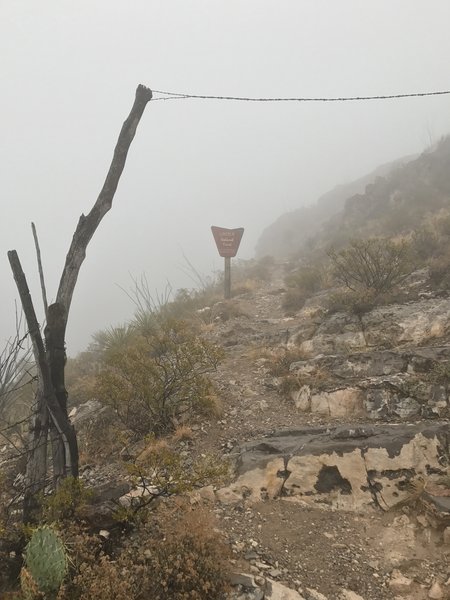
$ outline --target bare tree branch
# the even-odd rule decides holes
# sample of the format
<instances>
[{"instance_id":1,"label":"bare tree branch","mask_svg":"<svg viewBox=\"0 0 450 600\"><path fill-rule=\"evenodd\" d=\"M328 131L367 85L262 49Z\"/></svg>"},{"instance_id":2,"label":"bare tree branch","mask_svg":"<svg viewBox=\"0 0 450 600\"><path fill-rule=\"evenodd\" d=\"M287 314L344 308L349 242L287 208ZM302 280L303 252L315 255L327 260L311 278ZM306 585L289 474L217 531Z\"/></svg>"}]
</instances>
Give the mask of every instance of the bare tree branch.
<instances>
[{"instance_id":1,"label":"bare tree branch","mask_svg":"<svg viewBox=\"0 0 450 600\"><path fill-rule=\"evenodd\" d=\"M68 315L73 293L81 265L84 260L87 246L103 217L110 210L116 189L125 164L128 151L145 108L152 97L152 91L140 84L137 89L134 104L128 117L123 124L114 153L111 165L102 189L93 207L87 216L81 215L68 252L57 295L56 302L63 305Z\"/></svg>"},{"instance_id":2,"label":"bare tree branch","mask_svg":"<svg viewBox=\"0 0 450 600\"><path fill-rule=\"evenodd\" d=\"M35 244L39 274L44 308L46 319L48 314L48 306L44 275L42 265L40 248L36 229L35 225L32 221L31 225Z\"/></svg>"}]
</instances>

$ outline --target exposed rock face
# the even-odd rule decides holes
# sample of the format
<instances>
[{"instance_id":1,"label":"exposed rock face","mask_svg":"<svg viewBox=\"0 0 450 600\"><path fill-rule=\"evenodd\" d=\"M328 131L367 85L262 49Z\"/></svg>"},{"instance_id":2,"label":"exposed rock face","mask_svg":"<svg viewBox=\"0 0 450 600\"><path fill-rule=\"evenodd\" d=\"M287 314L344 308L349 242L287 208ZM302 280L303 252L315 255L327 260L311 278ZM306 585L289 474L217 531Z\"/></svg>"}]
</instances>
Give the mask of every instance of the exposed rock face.
<instances>
[{"instance_id":1,"label":"exposed rock face","mask_svg":"<svg viewBox=\"0 0 450 600\"><path fill-rule=\"evenodd\" d=\"M365 417L369 419L387 419L393 417L405 420L418 417L431 418L443 418L449 415L450 346L446 345L450 330L450 298L431 298L405 304L378 307L362 317L345 313L338 313L328 316L316 303L323 304L323 298L317 297L300 314L300 324L290 339L290 345L298 345L306 359L292 363L290 371L298 379L299 389L292 392L292 399L299 410L336 418Z\"/></svg>"},{"instance_id":2,"label":"exposed rock face","mask_svg":"<svg viewBox=\"0 0 450 600\"><path fill-rule=\"evenodd\" d=\"M361 317L351 314L339 312L324 319L318 326L313 336L307 338L308 329L301 325L291 338L293 342L299 343L302 351L307 355L311 357L323 354L336 354L353 352L373 348L392 348L400 346L425 345L446 337L450 331L450 298L429 298L406 304L396 304L377 307ZM308 306L299 313L307 320L311 318L311 306Z\"/></svg>"},{"instance_id":3,"label":"exposed rock face","mask_svg":"<svg viewBox=\"0 0 450 600\"><path fill-rule=\"evenodd\" d=\"M449 427L447 423L430 422L410 425L348 425L330 428L309 428L293 431L281 431L242 447L238 458L237 479L229 491L254 501L281 496L293 497L308 502L325 503L342 509L365 509L377 505L385 510L412 497L407 485L418 480L427 482L446 473L441 463L443 455L448 452ZM428 501L436 507L441 503L441 513L450 512L450 506L446 507L445 502L448 498L433 499L428 493Z\"/></svg>"}]
</instances>

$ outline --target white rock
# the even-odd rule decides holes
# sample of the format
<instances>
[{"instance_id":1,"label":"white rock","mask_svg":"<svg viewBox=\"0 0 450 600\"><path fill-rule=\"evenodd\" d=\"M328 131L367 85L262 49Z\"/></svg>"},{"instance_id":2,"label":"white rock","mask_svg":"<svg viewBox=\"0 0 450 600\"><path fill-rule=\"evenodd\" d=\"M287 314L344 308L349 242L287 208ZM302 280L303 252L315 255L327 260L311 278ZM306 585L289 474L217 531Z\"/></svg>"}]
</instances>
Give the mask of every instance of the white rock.
<instances>
[{"instance_id":1,"label":"white rock","mask_svg":"<svg viewBox=\"0 0 450 600\"><path fill-rule=\"evenodd\" d=\"M302 596L298 592L279 583L268 579L266 585L265 600L307 600Z\"/></svg>"},{"instance_id":2,"label":"white rock","mask_svg":"<svg viewBox=\"0 0 450 600\"><path fill-rule=\"evenodd\" d=\"M99 536L105 538L103 539L108 539L110 536L110 532L107 530L103 529L99 531Z\"/></svg>"},{"instance_id":3,"label":"white rock","mask_svg":"<svg viewBox=\"0 0 450 600\"><path fill-rule=\"evenodd\" d=\"M430 589L428 593L428 596L430 599L437 600L444 598L444 594L442 589L439 583L438 582L434 582Z\"/></svg>"},{"instance_id":4,"label":"white rock","mask_svg":"<svg viewBox=\"0 0 450 600\"><path fill-rule=\"evenodd\" d=\"M364 600L364 598L356 593L350 590L343 589L340 595L339 600Z\"/></svg>"},{"instance_id":5,"label":"white rock","mask_svg":"<svg viewBox=\"0 0 450 600\"><path fill-rule=\"evenodd\" d=\"M444 544L450 545L450 526L448 527L446 527L443 532L443 538Z\"/></svg>"},{"instance_id":6,"label":"white rock","mask_svg":"<svg viewBox=\"0 0 450 600\"><path fill-rule=\"evenodd\" d=\"M306 590L306 594L307 600L327 600L326 596L325 596L316 590L311 588L307 588Z\"/></svg>"},{"instance_id":7,"label":"white rock","mask_svg":"<svg viewBox=\"0 0 450 600\"><path fill-rule=\"evenodd\" d=\"M394 593L399 594L408 593L411 588L412 580L406 577L399 571L396 569L391 573L391 578L389 582L389 587Z\"/></svg>"}]
</instances>

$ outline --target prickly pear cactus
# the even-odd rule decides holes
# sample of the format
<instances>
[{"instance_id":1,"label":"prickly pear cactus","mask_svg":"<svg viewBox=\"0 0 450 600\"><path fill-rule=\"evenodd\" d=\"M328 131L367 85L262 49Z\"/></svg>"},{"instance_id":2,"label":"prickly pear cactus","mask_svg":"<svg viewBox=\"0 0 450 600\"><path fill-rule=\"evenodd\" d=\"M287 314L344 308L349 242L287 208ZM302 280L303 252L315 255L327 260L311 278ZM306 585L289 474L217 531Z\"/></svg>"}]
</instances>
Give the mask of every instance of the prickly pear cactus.
<instances>
[{"instance_id":1,"label":"prickly pear cactus","mask_svg":"<svg viewBox=\"0 0 450 600\"><path fill-rule=\"evenodd\" d=\"M35 582L39 591L44 594L46 598L55 598L67 572L68 565L66 549L62 541L56 531L50 527L46 526L42 526L34 531L25 551L25 561L27 573L31 576L31 580Z\"/></svg>"}]
</instances>

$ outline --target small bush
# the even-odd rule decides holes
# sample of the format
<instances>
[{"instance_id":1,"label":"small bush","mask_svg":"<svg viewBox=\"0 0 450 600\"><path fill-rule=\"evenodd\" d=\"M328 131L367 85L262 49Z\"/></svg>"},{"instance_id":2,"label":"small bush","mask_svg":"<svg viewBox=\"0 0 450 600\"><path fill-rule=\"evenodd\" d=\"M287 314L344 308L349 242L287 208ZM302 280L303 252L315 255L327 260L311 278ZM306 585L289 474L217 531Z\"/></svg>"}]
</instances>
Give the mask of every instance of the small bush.
<instances>
[{"instance_id":1,"label":"small bush","mask_svg":"<svg viewBox=\"0 0 450 600\"><path fill-rule=\"evenodd\" d=\"M321 289L323 282L323 278L322 273L319 268L312 266L303 266L286 276L285 282L288 287L297 288L301 290L306 294L313 294Z\"/></svg>"},{"instance_id":2,"label":"small bush","mask_svg":"<svg viewBox=\"0 0 450 600\"><path fill-rule=\"evenodd\" d=\"M450 288L450 252L449 252L439 257L434 259L429 262L429 273L430 281L433 287L446 290Z\"/></svg>"},{"instance_id":3,"label":"small bush","mask_svg":"<svg viewBox=\"0 0 450 600\"><path fill-rule=\"evenodd\" d=\"M64 478L59 487L52 495L45 497L43 504L43 513L45 521L50 522L63 521L77 517L80 510L89 503L92 496L91 492L86 486L82 480L71 477Z\"/></svg>"},{"instance_id":4,"label":"small bush","mask_svg":"<svg viewBox=\"0 0 450 600\"><path fill-rule=\"evenodd\" d=\"M213 387L206 375L209 371L215 369L223 354L222 350L198 336L186 322L166 318L155 328L135 335L126 346L106 355L103 369L98 375L95 388L97 398L114 409L119 417L128 428L139 435L145 435L151 432L160 434L173 430L181 419L185 418L194 412L213 408L214 400Z\"/></svg>"},{"instance_id":5,"label":"small bush","mask_svg":"<svg viewBox=\"0 0 450 600\"><path fill-rule=\"evenodd\" d=\"M439 239L435 231L431 228L425 226L415 231L412 236L411 243L411 251L420 263L428 260L436 254L439 248Z\"/></svg>"},{"instance_id":6,"label":"small bush","mask_svg":"<svg viewBox=\"0 0 450 600\"><path fill-rule=\"evenodd\" d=\"M357 316L361 316L371 311L376 306L383 304L383 298L382 296L371 291L352 291L348 290L343 292L337 292L329 296L327 303L328 310L330 314L338 312L346 312Z\"/></svg>"},{"instance_id":7,"label":"small bush","mask_svg":"<svg viewBox=\"0 0 450 600\"><path fill-rule=\"evenodd\" d=\"M303 290L299 289L291 288L286 291L283 298L282 306L287 315L294 314L302 308L307 300L308 296Z\"/></svg>"},{"instance_id":8,"label":"small bush","mask_svg":"<svg viewBox=\"0 0 450 600\"><path fill-rule=\"evenodd\" d=\"M225 600L228 589L228 565L229 551L216 529L216 524L212 515L204 509L192 510L188 505L179 503L174 509L170 504L161 508L161 512L151 520L140 525L133 536L127 539L117 540L115 554L110 556L102 550L97 536L90 535L80 530L71 532L72 543L68 542L71 552L71 578L59 595L59 600L168 600Z\"/></svg>"},{"instance_id":9,"label":"small bush","mask_svg":"<svg viewBox=\"0 0 450 600\"><path fill-rule=\"evenodd\" d=\"M134 461L125 464L134 488L141 490L141 494L133 498L130 506L116 513L117 519L121 521L134 521L136 516L141 517L142 509L148 508L156 498L169 496L184 493L193 489L211 484L221 483L229 474L229 467L226 461L216 459L213 455L204 455L195 460L183 458L177 447L170 444L167 439L150 439L147 446Z\"/></svg>"},{"instance_id":10,"label":"small bush","mask_svg":"<svg viewBox=\"0 0 450 600\"><path fill-rule=\"evenodd\" d=\"M145 592L142 597L157 600L224 600L229 589L227 561L229 554L228 548L220 538L211 514L204 510L188 511L168 526L164 533L164 539L154 540L149 548L149 556L146 567L150 576L146 580Z\"/></svg>"},{"instance_id":11,"label":"small bush","mask_svg":"<svg viewBox=\"0 0 450 600\"><path fill-rule=\"evenodd\" d=\"M279 377L290 374L290 364L304 359L304 356L298 347L293 349L283 349L271 355L267 363L267 367L271 375L275 377Z\"/></svg>"},{"instance_id":12,"label":"small bush","mask_svg":"<svg viewBox=\"0 0 450 600\"><path fill-rule=\"evenodd\" d=\"M301 388L302 384L297 376L292 374L284 376L280 378L280 383L278 391L281 395L288 397L294 392Z\"/></svg>"},{"instance_id":13,"label":"small bush","mask_svg":"<svg viewBox=\"0 0 450 600\"><path fill-rule=\"evenodd\" d=\"M133 600L137 598L138 585L138 567L129 565L123 561L117 562L102 554L96 563L86 562L75 577L72 585L68 587L67 593L63 596L63 600L71 600L75 598L78 600Z\"/></svg>"},{"instance_id":14,"label":"small bush","mask_svg":"<svg viewBox=\"0 0 450 600\"><path fill-rule=\"evenodd\" d=\"M348 247L340 251L329 250L328 255L332 264L334 276L337 281L354 292L364 290L378 294L388 292L403 279L410 265L410 250L407 242L395 243L390 240L379 238L372 238L365 240L353 240Z\"/></svg>"}]
</instances>

